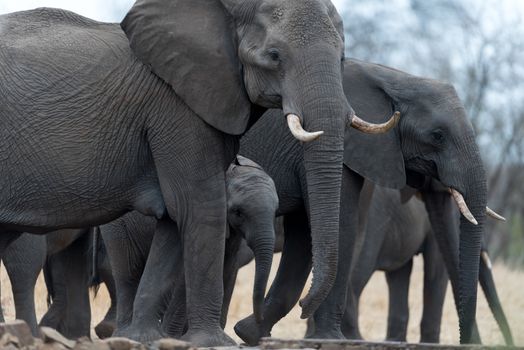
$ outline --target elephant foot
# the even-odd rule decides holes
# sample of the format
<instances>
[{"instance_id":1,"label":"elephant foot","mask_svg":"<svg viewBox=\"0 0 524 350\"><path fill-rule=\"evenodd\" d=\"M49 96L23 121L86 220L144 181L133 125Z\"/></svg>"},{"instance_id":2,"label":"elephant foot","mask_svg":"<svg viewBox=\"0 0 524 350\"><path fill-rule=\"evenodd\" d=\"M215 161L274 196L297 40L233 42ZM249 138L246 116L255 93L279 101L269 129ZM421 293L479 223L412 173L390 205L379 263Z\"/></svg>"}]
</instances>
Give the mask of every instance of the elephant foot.
<instances>
[{"instance_id":1,"label":"elephant foot","mask_svg":"<svg viewBox=\"0 0 524 350\"><path fill-rule=\"evenodd\" d=\"M346 339L346 338L342 333L340 330L324 330L326 331L318 330L314 330L316 331L308 335L304 338L311 339Z\"/></svg>"},{"instance_id":2,"label":"elephant foot","mask_svg":"<svg viewBox=\"0 0 524 350\"><path fill-rule=\"evenodd\" d=\"M116 328L116 326L115 322L102 320L94 329L97 336L101 339L103 339L108 338L112 336Z\"/></svg>"},{"instance_id":3,"label":"elephant foot","mask_svg":"<svg viewBox=\"0 0 524 350\"><path fill-rule=\"evenodd\" d=\"M137 327L132 325L123 329L118 329L114 332L112 336L117 337L123 337L140 342L140 343L147 344L153 343L155 341L165 337L158 328L153 327L149 328Z\"/></svg>"},{"instance_id":4,"label":"elephant foot","mask_svg":"<svg viewBox=\"0 0 524 350\"><path fill-rule=\"evenodd\" d=\"M237 323L234 327L235 332L244 342L250 346L256 346L259 342L262 337L271 337L270 331L266 329L260 324L256 322L254 315L250 315Z\"/></svg>"},{"instance_id":5,"label":"elephant foot","mask_svg":"<svg viewBox=\"0 0 524 350\"><path fill-rule=\"evenodd\" d=\"M235 346L237 345L235 341L225 333L222 329L218 327L217 329L212 330L193 330L189 329L182 337L181 340L187 341L197 347L205 347L228 346Z\"/></svg>"}]
</instances>

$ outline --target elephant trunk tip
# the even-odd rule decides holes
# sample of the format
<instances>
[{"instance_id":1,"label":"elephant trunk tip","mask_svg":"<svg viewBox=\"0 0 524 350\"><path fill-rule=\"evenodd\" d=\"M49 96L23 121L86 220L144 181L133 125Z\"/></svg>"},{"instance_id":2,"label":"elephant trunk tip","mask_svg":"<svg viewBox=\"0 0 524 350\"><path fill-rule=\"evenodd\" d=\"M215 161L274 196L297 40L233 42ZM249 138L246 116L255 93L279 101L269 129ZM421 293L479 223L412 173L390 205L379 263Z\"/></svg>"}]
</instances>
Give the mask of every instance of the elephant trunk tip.
<instances>
[{"instance_id":1,"label":"elephant trunk tip","mask_svg":"<svg viewBox=\"0 0 524 350\"><path fill-rule=\"evenodd\" d=\"M258 293L253 295L253 313L255 317L256 322L258 323L262 323L264 319L264 295L257 295Z\"/></svg>"}]
</instances>

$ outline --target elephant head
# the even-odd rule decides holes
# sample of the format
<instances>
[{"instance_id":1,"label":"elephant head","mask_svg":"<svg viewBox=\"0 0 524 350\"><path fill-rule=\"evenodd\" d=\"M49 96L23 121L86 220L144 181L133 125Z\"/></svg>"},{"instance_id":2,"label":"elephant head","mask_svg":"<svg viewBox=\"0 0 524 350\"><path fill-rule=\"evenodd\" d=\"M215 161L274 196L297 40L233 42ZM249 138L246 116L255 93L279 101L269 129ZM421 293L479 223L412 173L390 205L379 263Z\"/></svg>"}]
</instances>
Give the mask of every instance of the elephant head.
<instances>
[{"instance_id":1,"label":"elephant head","mask_svg":"<svg viewBox=\"0 0 524 350\"><path fill-rule=\"evenodd\" d=\"M275 242L275 215L278 208L278 197L274 182L263 170L258 164L242 156L237 156L237 164L232 164L227 171L226 183L228 196L228 222L231 230L235 230L243 236L254 254L256 266L255 279L253 294L253 304L254 314L257 320L262 320L265 292L271 268Z\"/></svg>"},{"instance_id":2,"label":"elephant head","mask_svg":"<svg viewBox=\"0 0 524 350\"><path fill-rule=\"evenodd\" d=\"M303 317L309 317L327 295L334 281L338 262L338 224L345 124L350 120L354 126L369 131L367 125L356 118L344 94L342 80L344 49L343 28L341 18L329 0L138 0L120 25L129 39L132 50L141 61L151 67L152 71L169 84L190 109L211 126L227 134L242 135L260 112L267 108L279 108L283 110L293 135L302 141L311 141L323 134L319 139L304 145L304 156L310 203L322 203L311 207L311 230L320 234L313 235L313 285L303 301ZM315 132L305 132L303 126Z\"/></svg>"},{"instance_id":3,"label":"elephant head","mask_svg":"<svg viewBox=\"0 0 524 350\"><path fill-rule=\"evenodd\" d=\"M400 188L407 184L416 187L423 186L425 175L439 180L452 195L461 209L459 253L458 296L461 342L470 342L472 338L472 328L475 318L477 287L481 241L486 212L486 176L472 126L466 115L465 110L452 85L435 80L419 78L384 66L352 60L347 62L344 83L346 93L357 113L376 122L381 119L373 119L380 115L385 116L395 110L400 110L402 118L394 132L381 135L366 135L354 132L350 129L346 132L344 164L375 183L388 187Z\"/></svg>"}]
</instances>

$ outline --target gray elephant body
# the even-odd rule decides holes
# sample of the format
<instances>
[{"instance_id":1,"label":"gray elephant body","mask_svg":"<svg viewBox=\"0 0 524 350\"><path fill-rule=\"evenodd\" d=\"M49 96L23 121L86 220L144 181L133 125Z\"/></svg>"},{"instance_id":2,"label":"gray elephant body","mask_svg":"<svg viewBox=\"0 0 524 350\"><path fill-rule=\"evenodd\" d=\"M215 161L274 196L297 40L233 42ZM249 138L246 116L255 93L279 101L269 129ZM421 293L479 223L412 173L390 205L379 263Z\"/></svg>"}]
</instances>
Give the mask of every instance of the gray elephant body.
<instances>
[{"instance_id":1,"label":"gray elephant body","mask_svg":"<svg viewBox=\"0 0 524 350\"><path fill-rule=\"evenodd\" d=\"M314 233L321 230L320 243L329 245L329 265L316 258L318 275L304 304L304 314L311 314L327 295L334 281L334 274L327 273L337 265L339 195L344 123L352 111L343 93L341 71L343 52L343 32L341 20L330 1L314 0L305 2L216 0L194 1L138 0L120 26L93 21L67 11L46 8L0 16L0 81L0 151L3 155L0 212L0 253L21 232L44 233L59 229L88 227L107 223L133 210L161 219L167 217L176 222L184 239L183 252L188 294L188 330L184 338L202 346L233 344L220 327L223 293L222 274L227 220L226 209L225 171L236 153L238 138L266 108L283 108L288 114L298 114L307 128L325 131L323 137L305 148L310 194L319 205L312 206ZM146 285L138 290L143 294L141 309L149 309ZM159 225L158 230L172 231L175 227ZM132 334L135 339L148 340L140 334ZM331 194L323 200L319 193ZM325 175L333 180L324 182Z\"/></svg>"},{"instance_id":2,"label":"gray elephant body","mask_svg":"<svg viewBox=\"0 0 524 350\"><path fill-rule=\"evenodd\" d=\"M359 203L364 177L384 186L401 188L407 183L415 187L423 187L425 176L437 178L443 183L462 192L479 223L476 227L462 219L460 241L460 262L451 245L446 246L447 236L438 241L441 249L449 253L444 259L452 282L457 308L461 308L460 316L461 342L478 341L474 325L475 308L480 245L486 201L485 174L473 133L473 129L452 86L435 80L420 78L384 66L346 59L344 75L345 91L357 114L381 123L397 109L402 115L397 129L383 135L363 135L349 128L346 132L340 218L339 264L335 284L328 297L314 315L316 330L310 337L333 338L344 338L340 326L346 303L346 292L351 261L358 224L358 207L365 212L369 203ZM282 258L276 278L266 298L266 311L263 322L257 324L251 315L238 323L235 328L238 335L249 344L256 344L261 336L268 336L273 325L288 312L298 300L311 267L310 243L308 221L311 217L308 211L313 202L306 192L305 162L301 155L303 146L290 137L286 137L284 124L274 123L275 116L263 116L241 141L240 153L262 165L275 182L280 200L279 215L284 215L285 239ZM448 204L453 201L447 192L442 200ZM280 111L270 111L269 114L279 115ZM459 279L462 286L459 293Z\"/></svg>"}]
</instances>

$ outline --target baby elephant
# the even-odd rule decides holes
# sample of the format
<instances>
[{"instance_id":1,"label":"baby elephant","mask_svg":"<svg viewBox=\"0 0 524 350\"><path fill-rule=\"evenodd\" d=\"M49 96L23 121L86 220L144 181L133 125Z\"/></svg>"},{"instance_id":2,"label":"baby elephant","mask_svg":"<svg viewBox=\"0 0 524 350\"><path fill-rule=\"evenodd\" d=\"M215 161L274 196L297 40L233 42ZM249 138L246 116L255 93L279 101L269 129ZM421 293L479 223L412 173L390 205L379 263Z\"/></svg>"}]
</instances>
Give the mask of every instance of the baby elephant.
<instances>
[{"instance_id":1,"label":"baby elephant","mask_svg":"<svg viewBox=\"0 0 524 350\"><path fill-rule=\"evenodd\" d=\"M142 341L150 341L165 335L180 337L186 328L185 280L183 272L182 249L181 238L172 233L176 228L174 223L143 216L134 211L109 224L100 227L112 268L117 294L117 330L115 335L128 337ZM267 282L272 262L275 239L274 223L276 211L278 207L278 198L273 180L265 173L259 165L246 158L238 156L234 164L229 167L226 176L229 230L225 256L217 256L216 259L224 259L224 303L222 315L222 327L225 323L229 299L232 293L238 267L237 256L243 238L254 253L256 266L253 302L255 315L261 315ZM155 285L155 295L148 294L148 300L136 299L138 285L145 282ZM161 251L161 255L149 256L148 252L154 244ZM218 245L224 242L208 242ZM193 258L198 259L198 251ZM174 256L178 258L166 259ZM162 225L167 227L164 231Z\"/></svg>"}]
</instances>

